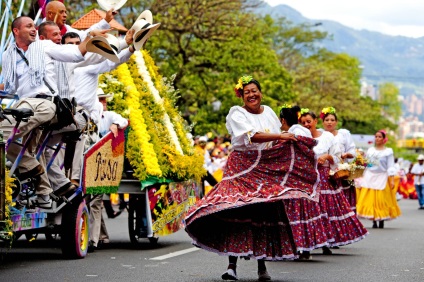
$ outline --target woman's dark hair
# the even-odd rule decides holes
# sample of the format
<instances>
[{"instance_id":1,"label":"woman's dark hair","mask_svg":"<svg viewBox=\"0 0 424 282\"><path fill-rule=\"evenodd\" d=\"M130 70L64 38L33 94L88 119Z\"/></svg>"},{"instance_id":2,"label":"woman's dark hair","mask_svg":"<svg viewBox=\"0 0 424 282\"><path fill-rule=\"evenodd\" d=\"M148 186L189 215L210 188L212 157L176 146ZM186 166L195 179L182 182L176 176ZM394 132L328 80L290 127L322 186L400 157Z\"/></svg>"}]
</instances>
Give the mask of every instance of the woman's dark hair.
<instances>
[{"instance_id":1,"label":"woman's dark hair","mask_svg":"<svg viewBox=\"0 0 424 282\"><path fill-rule=\"evenodd\" d=\"M298 106L294 106L290 108L282 108L280 112L280 116L281 120L283 117L286 121L288 126L291 126L295 124L298 124L298 114L300 111L300 107Z\"/></svg>"},{"instance_id":2,"label":"woman's dark hair","mask_svg":"<svg viewBox=\"0 0 424 282\"><path fill-rule=\"evenodd\" d=\"M244 84L243 83L243 88L239 90L241 90L242 97L244 95L244 91L243 91L245 86L246 86L253 83L254 84L255 84L260 92L261 92L261 88L260 84L257 80L253 79L248 83Z\"/></svg>"},{"instance_id":3,"label":"woman's dark hair","mask_svg":"<svg viewBox=\"0 0 424 282\"><path fill-rule=\"evenodd\" d=\"M301 113L301 117L306 117L304 116L310 115L313 119L317 119L317 117L315 113L311 111L307 111L309 112Z\"/></svg>"},{"instance_id":4,"label":"woman's dark hair","mask_svg":"<svg viewBox=\"0 0 424 282\"><path fill-rule=\"evenodd\" d=\"M61 44L65 44L65 39L70 38L76 38L80 39L80 37L77 33L73 32L69 32L64 35L63 36L61 40Z\"/></svg>"},{"instance_id":5,"label":"woman's dark hair","mask_svg":"<svg viewBox=\"0 0 424 282\"><path fill-rule=\"evenodd\" d=\"M326 113L328 114L324 114L322 118L323 122L324 120L327 116L332 115L334 116L336 121L338 121L338 119L336 113Z\"/></svg>"},{"instance_id":6,"label":"woman's dark hair","mask_svg":"<svg viewBox=\"0 0 424 282\"><path fill-rule=\"evenodd\" d=\"M248 83L247 84L243 84L243 88L247 85L253 83L256 85L259 90L260 91L261 91L261 87L259 82L257 80L253 79Z\"/></svg>"}]
</instances>

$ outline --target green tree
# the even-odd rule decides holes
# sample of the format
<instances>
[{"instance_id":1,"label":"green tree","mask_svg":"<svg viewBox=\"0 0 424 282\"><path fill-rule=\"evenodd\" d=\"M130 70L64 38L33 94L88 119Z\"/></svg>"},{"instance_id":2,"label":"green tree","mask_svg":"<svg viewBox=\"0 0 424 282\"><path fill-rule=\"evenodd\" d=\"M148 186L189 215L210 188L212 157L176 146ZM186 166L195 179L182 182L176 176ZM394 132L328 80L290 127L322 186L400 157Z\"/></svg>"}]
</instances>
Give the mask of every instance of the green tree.
<instances>
[{"instance_id":1,"label":"green tree","mask_svg":"<svg viewBox=\"0 0 424 282\"><path fill-rule=\"evenodd\" d=\"M382 108L383 114L384 116L393 122L397 122L402 114L402 107L401 103L399 99L399 90L394 83L385 83L380 85L378 91L379 89L379 102Z\"/></svg>"}]
</instances>

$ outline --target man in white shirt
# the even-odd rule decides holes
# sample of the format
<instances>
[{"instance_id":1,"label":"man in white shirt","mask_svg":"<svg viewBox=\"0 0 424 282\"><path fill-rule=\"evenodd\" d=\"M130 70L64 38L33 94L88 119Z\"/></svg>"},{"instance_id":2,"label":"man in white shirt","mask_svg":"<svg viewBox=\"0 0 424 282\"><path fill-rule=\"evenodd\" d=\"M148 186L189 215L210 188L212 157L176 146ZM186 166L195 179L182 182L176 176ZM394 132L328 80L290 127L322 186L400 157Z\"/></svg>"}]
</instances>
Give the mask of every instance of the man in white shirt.
<instances>
[{"instance_id":1,"label":"man in white shirt","mask_svg":"<svg viewBox=\"0 0 424 282\"><path fill-rule=\"evenodd\" d=\"M419 204L419 209L424 209L424 176L423 178L424 170L424 155L420 154L417 158L418 163L414 164L410 172L410 173L414 175L414 183L418 198Z\"/></svg>"},{"instance_id":2,"label":"man in white shirt","mask_svg":"<svg viewBox=\"0 0 424 282\"><path fill-rule=\"evenodd\" d=\"M129 30L125 36L125 40L121 40L119 44L124 44L130 47L121 51L118 55L120 62L116 63L109 60L104 60L99 63L86 66L81 66L76 65L73 71L75 81L78 81L78 87L76 87L75 92L70 95L75 98L79 106L81 106L88 111L93 122L97 124L100 120L102 109L102 105L98 105L99 103L97 95L98 81L99 74L110 71L128 60L135 51L134 47L132 46L134 30ZM72 173L71 178L73 183L78 184L81 172L81 161L77 156L73 162ZM83 136L76 146L75 153L78 157L83 150L85 141ZM79 41L65 35L64 44L68 45L71 44L79 44ZM92 55L101 58L101 56L97 54Z\"/></svg>"},{"instance_id":3,"label":"man in white shirt","mask_svg":"<svg viewBox=\"0 0 424 282\"><path fill-rule=\"evenodd\" d=\"M37 32L35 24L31 18L23 16L15 19L12 23L12 30L15 40L3 54L2 75L5 84L0 84L0 89L18 96L19 100L13 107L18 108L29 108L34 112L34 116L30 117L28 122L21 123L16 138L27 137L30 131L46 123L54 122L56 107L52 100L57 91L56 75L54 69L54 60L69 62L78 62L83 60L86 53L86 44L89 39L89 35L84 42L78 46L65 46L57 45L48 40L41 41L37 39ZM19 165L19 169L22 178L34 177L39 176L40 180L36 190L37 197L31 201L36 206L44 208L51 208L52 202L49 195L52 191L43 167L28 151L32 152L35 147L30 147L24 155ZM9 160L14 161L21 148L13 143L8 147L7 156ZM38 129L31 145L35 146L38 142L42 132ZM104 36L105 31L92 31L93 35ZM28 203L23 200L23 204Z\"/></svg>"}]
</instances>

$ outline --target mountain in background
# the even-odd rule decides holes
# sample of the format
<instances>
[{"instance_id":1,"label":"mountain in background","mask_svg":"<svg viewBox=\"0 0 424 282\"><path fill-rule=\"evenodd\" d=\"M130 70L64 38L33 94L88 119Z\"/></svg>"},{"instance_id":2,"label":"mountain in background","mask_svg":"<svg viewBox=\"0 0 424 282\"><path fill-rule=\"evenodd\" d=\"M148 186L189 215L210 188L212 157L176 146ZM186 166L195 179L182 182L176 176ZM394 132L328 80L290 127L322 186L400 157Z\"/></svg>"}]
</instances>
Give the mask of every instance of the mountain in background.
<instances>
[{"instance_id":1,"label":"mountain in background","mask_svg":"<svg viewBox=\"0 0 424 282\"><path fill-rule=\"evenodd\" d=\"M323 41L323 47L338 53L343 52L358 58L363 66L363 75L368 84L377 84L387 82L394 82L400 89L403 96L417 95L419 96L424 95L424 37L418 38L411 38L403 36L393 36L387 35L377 32L365 30L357 30L343 25L337 22L329 20L313 20L306 18L296 10L286 5L280 5L272 7L265 2L258 12L261 14L268 14L275 18L283 17L296 24L302 23L321 24L315 28L328 32L332 39Z\"/></svg>"}]
</instances>

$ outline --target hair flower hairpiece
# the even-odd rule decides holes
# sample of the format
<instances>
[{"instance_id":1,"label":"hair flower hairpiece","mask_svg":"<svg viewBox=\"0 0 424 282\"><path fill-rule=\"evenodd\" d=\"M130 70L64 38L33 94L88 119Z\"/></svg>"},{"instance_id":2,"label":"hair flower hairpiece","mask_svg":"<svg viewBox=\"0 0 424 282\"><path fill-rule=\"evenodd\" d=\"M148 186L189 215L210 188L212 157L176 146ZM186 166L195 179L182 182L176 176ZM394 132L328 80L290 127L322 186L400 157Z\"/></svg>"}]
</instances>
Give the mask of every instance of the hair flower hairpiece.
<instances>
[{"instance_id":1,"label":"hair flower hairpiece","mask_svg":"<svg viewBox=\"0 0 424 282\"><path fill-rule=\"evenodd\" d=\"M247 75L239 78L238 82L235 87L234 89L237 97L241 97L242 95L242 93L243 85L247 84L253 80L253 77L251 75Z\"/></svg>"},{"instance_id":2,"label":"hair flower hairpiece","mask_svg":"<svg viewBox=\"0 0 424 282\"><path fill-rule=\"evenodd\" d=\"M303 108L300 110L300 114L302 115L310 112L309 108Z\"/></svg>"},{"instance_id":3,"label":"hair flower hairpiece","mask_svg":"<svg viewBox=\"0 0 424 282\"><path fill-rule=\"evenodd\" d=\"M330 114L336 114L336 109L333 107L325 107L327 108L323 108L320 114L320 118L323 119L324 119L325 115Z\"/></svg>"}]
</instances>

